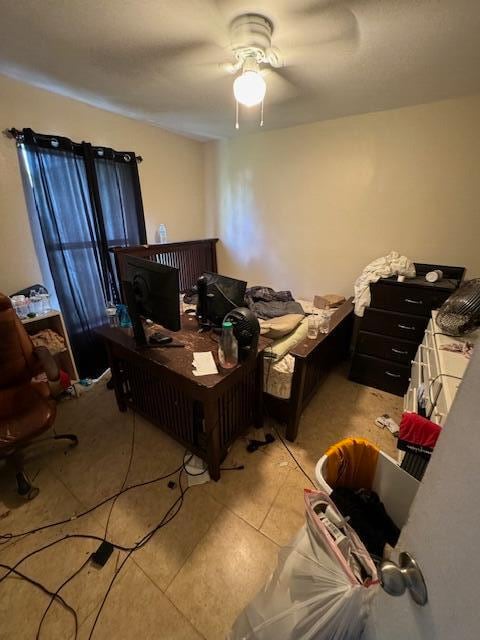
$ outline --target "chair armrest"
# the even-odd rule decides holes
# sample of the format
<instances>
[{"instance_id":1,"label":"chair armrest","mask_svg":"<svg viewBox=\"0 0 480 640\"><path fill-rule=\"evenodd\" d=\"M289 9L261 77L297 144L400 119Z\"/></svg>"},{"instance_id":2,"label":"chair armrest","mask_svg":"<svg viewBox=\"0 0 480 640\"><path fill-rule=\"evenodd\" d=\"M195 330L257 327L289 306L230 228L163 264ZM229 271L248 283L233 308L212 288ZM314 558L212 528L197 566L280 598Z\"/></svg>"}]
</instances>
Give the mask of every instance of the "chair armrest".
<instances>
[{"instance_id":1,"label":"chair armrest","mask_svg":"<svg viewBox=\"0 0 480 640\"><path fill-rule=\"evenodd\" d=\"M42 370L46 373L47 377L50 382L55 382L59 380L60 374L60 370L58 365L55 359L49 351L46 346L39 346L34 349L35 356L38 358Z\"/></svg>"}]
</instances>

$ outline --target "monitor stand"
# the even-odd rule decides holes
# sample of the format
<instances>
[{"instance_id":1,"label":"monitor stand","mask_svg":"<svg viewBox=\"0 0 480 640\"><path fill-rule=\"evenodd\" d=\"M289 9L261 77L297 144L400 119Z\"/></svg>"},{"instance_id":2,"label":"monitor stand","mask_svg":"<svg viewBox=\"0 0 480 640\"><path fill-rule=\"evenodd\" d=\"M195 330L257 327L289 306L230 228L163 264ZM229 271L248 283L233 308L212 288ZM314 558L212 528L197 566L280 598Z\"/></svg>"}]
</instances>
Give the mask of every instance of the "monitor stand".
<instances>
[{"instance_id":1,"label":"monitor stand","mask_svg":"<svg viewBox=\"0 0 480 640\"><path fill-rule=\"evenodd\" d=\"M164 334L160 332L156 332L151 334L148 340L149 346L165 346L171 343L173 339L171 336Z\"/></svg>"},{"instance_id":2,"label":"monitor stand","mask_svg":"<svg viewBox=\"0 0 480 640\"><path fill-rule=\"evenodd\" d=\"M138 349L158 348L172 346L184 346L182 343L168 335L157 332L148 337L145 332L142 315L139 312L136 298L131 283L124 282L124 288L127 306L132 323L133 332L136 345Z\"/></svg>"}]
</instances>

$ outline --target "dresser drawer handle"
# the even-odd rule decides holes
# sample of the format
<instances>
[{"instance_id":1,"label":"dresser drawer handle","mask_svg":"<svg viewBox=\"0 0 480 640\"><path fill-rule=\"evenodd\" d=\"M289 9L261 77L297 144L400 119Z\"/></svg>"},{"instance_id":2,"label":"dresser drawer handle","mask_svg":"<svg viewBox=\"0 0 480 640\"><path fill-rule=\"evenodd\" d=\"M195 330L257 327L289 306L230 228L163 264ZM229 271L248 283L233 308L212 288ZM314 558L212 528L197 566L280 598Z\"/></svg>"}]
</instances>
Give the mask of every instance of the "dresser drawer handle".
<instances>
[{"instance_id":1,"label":"dresser drawer handle","mask_svg":"<svg viewBox=\"0 0 480 640\"><path fill-rule=\"evenodd\" d=\"M407 303L411 304L422 305L423 303L423 301L421 300L416 300L408 298L406 298L403 300Z\"/></svg>"},{"instance_id":2,"label":"dresser drawer handle","mask_svg":"<svg viewBox=\"0 0 480 640\"><path fill-rule=\"evenodd\" d=\"M416 327L414 326L405 325L400 323L399 322L398 327L401 329L415 331L416 329Z\"/></svg>"},{"instance_id":3,"label":"dresser drawer handle","mask_svg":"<svg viewBox=\"0 0 480 640\"><path fill-rule=\"evenodd\" d=\"M392 347L391 350L394 353L401 355L408 355L408 351L402 350L397 349Z\"/></svg>"},{"instance_id":4,"label":"dresser drawer handle","mask_svg":"<svg viewBox=\"0 0 480 640\"><path fill-rule=\"evenodd\" d=\"M385 374L390 377L395 378L400 378L401 376L400 374L396 374L389 371L385 371Z\"/></svg>"}]
</instances>

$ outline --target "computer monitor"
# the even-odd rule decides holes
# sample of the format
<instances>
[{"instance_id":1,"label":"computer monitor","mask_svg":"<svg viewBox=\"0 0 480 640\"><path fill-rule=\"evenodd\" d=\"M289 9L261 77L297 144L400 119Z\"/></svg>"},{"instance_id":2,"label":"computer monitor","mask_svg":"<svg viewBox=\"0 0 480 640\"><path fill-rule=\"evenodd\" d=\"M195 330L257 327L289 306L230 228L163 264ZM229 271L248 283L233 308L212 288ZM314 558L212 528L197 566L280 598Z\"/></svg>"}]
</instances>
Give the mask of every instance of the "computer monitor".
<instances>
[{"instance_id":1,"label":"computer monitor","mask_svg":"<svg viewBox=\"0 0 480 640\"><path fill-rule=\"evenodd\" d=\"M148 341L144 331L142 319L148 319L172 331L177 331L181 328L180 315L179 284L179 274L178 269L148 260L131 256L126 256L126 277L122 282L127 304L133 327L135 339L138 346L161 346L172 342L171 337L158 333L153 334Z\"/></svg>"},{"instance_id":2,"label":"computer monitor","mask_svg":"<svg viewBox=\"0 0 480 640\"><path fill-rule=\"evenodd\" d=\"M245 304L244 300L247 283L243 281L232 278L215 273L205 272L199 279L197 283L198 295L197 315L201 324L205 326L221 327L225 315L233 309L237 307L243 307Z\"/></svg>"}]
</instances>

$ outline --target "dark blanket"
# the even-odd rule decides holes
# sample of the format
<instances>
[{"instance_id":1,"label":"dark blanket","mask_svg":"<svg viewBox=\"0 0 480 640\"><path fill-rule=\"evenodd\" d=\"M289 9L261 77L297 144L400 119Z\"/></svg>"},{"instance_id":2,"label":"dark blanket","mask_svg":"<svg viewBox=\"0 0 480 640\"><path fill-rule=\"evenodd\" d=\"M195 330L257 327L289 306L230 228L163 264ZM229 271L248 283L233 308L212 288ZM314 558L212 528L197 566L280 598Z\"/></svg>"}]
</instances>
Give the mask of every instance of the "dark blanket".
<instances>
[{"instance_id":1,"label":"dark blanket","mask_svg":"<svg viewBox=\"0 0 480 640\"><path fill-rule=\"evenodd\" d=\"M299 303L295 301L290 291L276 291L268 287L258 286L247 289L245 297L246 305L261 319L268 319L282 316L288 314L304 314L303 309Z\"/></svg>"},{"instance_id":2,"label":"dark blanket","mask_svg":"<svg viewBox=\"0 0 480 640\"><path fill-rule=\"evenodd\" d=\"M363 489L356 490L340 487L334 489L330 496L340 512L345 517L350 516L349 524L356 532L370 553L382 559L385 543L389 543L393 548L397 543L400 532L387 513L383 504L375 492Z\"/></svg>"}]
</instances>

